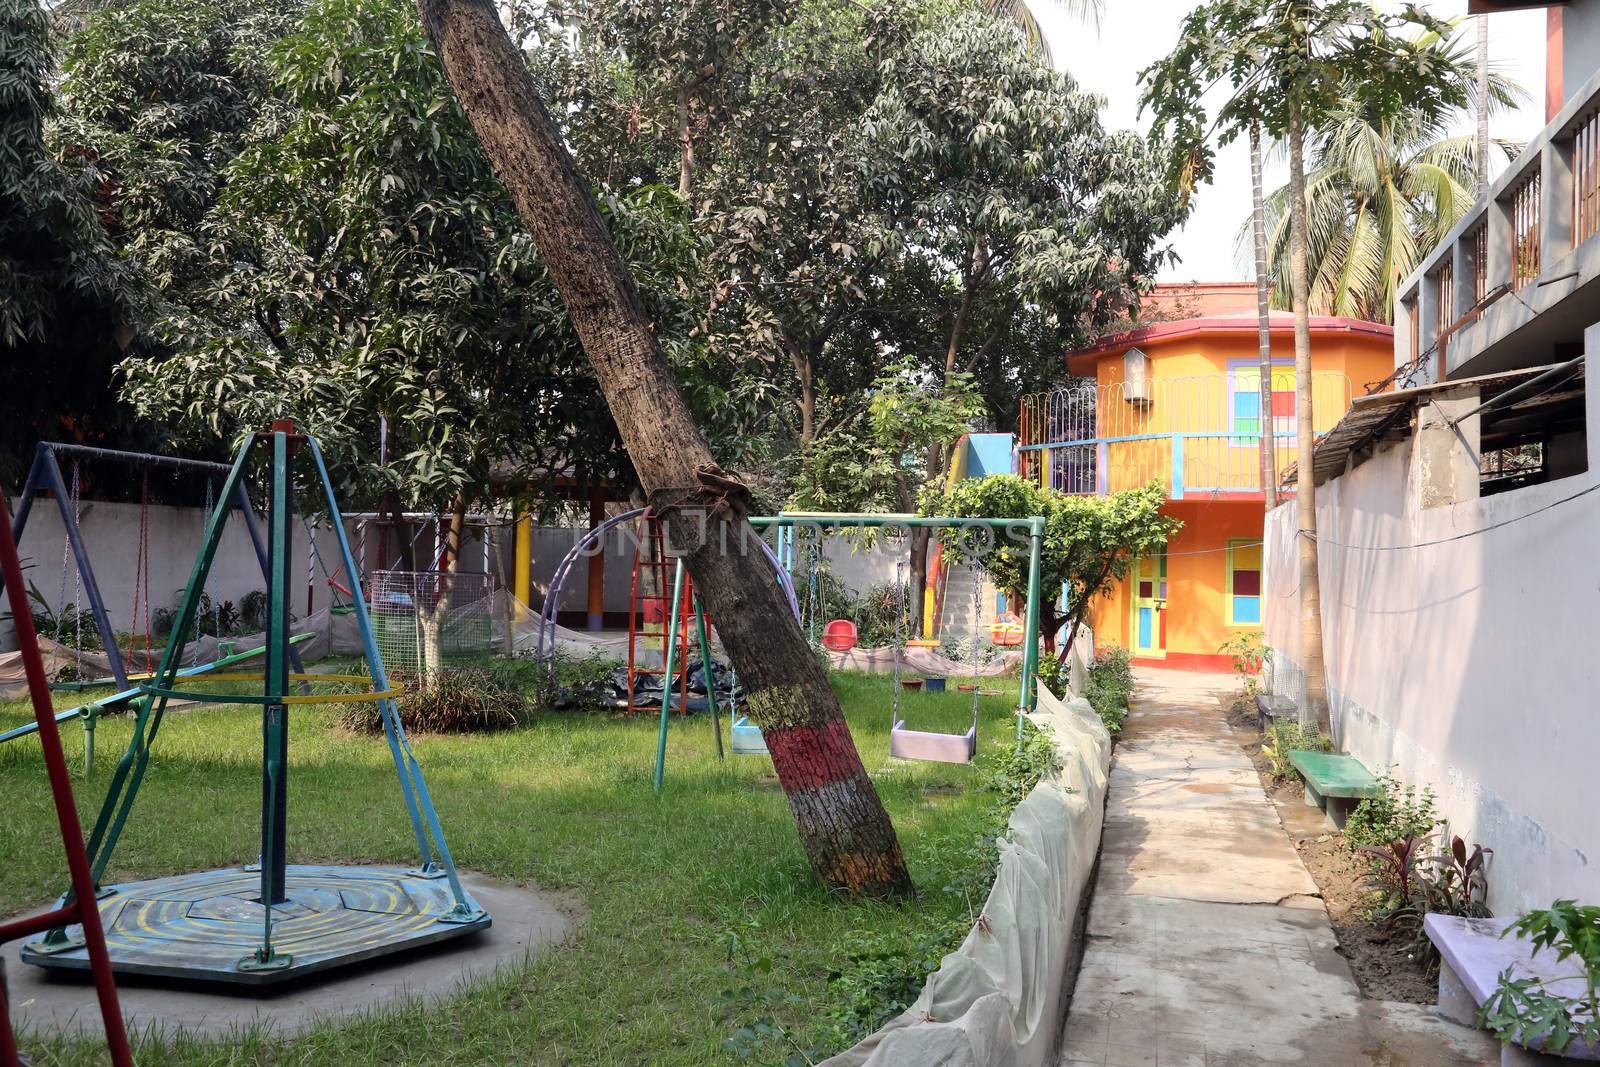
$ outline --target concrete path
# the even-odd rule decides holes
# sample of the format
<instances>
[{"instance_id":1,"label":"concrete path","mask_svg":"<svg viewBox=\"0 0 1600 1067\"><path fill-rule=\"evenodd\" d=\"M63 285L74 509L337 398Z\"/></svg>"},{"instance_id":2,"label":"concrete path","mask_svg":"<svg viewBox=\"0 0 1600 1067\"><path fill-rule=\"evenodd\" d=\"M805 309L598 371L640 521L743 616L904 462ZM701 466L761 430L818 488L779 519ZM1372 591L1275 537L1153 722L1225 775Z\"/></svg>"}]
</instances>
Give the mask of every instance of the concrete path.
<instances>
[{"instance_id":1,"label":"concrete path","mask_svg":"<svg viewBox=\"0 0 1600 1067\"><path fill-rule=\"evenodd\" d=\"M1311 1067L1427 1067L1498 1062L1498 1046L1478 1033L1435 1018L1423 1007L1363 1000L1335 939L1315 884L1301 863L1248 758L1226 725L1222 702L1236 691L1231 678L1162 671L1138 671L1139 688L1110 776L1102 854L1088 922L1085 954L1063 1030L1061 1064L1101 1067L1229 1067L1264 1064L1302 1064Z\"/></svg>"}]
</instances>

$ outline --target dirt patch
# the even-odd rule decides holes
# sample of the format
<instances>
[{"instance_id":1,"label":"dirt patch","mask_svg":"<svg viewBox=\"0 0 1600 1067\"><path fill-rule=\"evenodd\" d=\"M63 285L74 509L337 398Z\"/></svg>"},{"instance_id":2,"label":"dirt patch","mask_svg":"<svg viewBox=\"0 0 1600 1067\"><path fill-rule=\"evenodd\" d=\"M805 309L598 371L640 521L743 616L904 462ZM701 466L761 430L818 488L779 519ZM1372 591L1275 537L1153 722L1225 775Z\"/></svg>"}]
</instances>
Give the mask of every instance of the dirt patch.
<instances>
[{"instance_id":1,"label":"dirt patch","mask_svg":"<svg viewBox=\"0 0 1600 1067\"><path fill-rule=\"evenodd\" d=\"M1261 750L1262 740L1253 703L1239 697L1228 707L1227 718L1238 740L1254 764L1263 787L1302 860L1320 890L1342 954L1346 958L1363 995L1374 999L1426 1005L1436 1002L1437 984L1406 956L1404 948L1364 918L1369 895L1360 888L1361 874L1345 845L1342 832L1329 830L1320 810L1305 805L1303 790L1298 782L1271 783Z\"/></svg>"}]
</instances>

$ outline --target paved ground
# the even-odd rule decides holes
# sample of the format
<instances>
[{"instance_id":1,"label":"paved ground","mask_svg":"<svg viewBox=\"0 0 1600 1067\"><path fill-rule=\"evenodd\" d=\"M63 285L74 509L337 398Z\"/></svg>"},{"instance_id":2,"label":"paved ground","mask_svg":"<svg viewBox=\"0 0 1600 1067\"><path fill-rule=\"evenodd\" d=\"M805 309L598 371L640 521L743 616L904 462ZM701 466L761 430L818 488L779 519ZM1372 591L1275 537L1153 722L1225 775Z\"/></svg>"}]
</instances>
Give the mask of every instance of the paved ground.
<instances>
[{"instance_id":1,"label":"paved ground","mask_svg":"<svg viewBox=\"0 0 1600 1067\"><path fill-rule=\"evenodd\" d=\"M1423 1007L1363 1000L1334 936L1316 886L1298 858L1246 755L1225 724L1221 700L1233 691L1232 678L1161 671L1138 671L1140 687L1111 772L1101 861L1089 917L1086 950L1063 1032L1062 1067L1244 1067L1263 1064L1301 1064L1310 1067L1437 1067L1498 1062L1498 1046L1475 1032L1435 1018Z\"/></svg>"},{"instance_id":2,"label":"paved ground","mask_svg":"<svg viewBox=\"0 0 1600 1067\"><path fill-rule=\"evenodd\" d=\"M493 915L493 925L482 933L384 960L324 972L281 988L253 993L230 992L224 987L118 977L119 998L130 1030L182 1028L197 1034L216 1035L260 1023L278 1034L295 1034L323 1018L351 1016L408 997L436 998L449 994L467 978L487 974L503 963L518 961L568 937L585 912L576 898L566 894L543 894L463 871L465 888ZM64 976L19 962L20 942L3 945L3 960L10 987L11 1010L20 1027L83 1028L99 1034L101 1023L93 986L75 976Z\"/></svg>"}]
</instances>

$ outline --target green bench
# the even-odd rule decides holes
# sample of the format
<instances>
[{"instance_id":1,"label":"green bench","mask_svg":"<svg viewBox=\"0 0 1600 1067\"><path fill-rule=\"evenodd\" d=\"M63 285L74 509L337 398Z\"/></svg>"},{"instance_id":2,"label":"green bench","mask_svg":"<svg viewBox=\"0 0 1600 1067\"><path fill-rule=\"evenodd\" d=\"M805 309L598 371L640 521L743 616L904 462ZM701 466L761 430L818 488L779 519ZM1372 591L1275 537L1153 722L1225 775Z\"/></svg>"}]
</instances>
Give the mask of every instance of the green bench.
<instances>
[{"instance_id":1,"label":"green bench","mask_svg":"<svg viewBox=\"0 0 1600 1067\"><path fill-rule=\"evenodd\" d=\"M1310 751L1289 751L1289 760L1304 780L1304 797L1306 805L1322 809L1330 826L1340 830L1344 825L1348 814L1361 799L1378 795L1382 791L1379 783L1360 761L1349 755Z\"/></svg>"}]
</instances>

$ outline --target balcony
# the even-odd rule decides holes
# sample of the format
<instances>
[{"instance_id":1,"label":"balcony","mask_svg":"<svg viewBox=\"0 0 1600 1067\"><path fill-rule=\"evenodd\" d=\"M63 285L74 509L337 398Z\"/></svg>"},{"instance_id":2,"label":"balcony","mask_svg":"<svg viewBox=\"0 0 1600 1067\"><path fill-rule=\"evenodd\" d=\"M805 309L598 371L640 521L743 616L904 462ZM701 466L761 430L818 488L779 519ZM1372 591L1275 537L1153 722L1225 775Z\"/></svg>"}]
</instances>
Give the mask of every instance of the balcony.
<instances>
[{"instance_id":1,"label":"balcony","mask_svg":"<svg viewBox=\"0 0 1600 1067\"><path fill-rule=\"evenodd\" d=\"M1085 383L1023 398L1018 440L1020 470L1024 477L1062 492L1077 495L1105 495L1159 481L1171 499L1222 498L1261 499L1260 434L1272 434L1276 469L1280 474L1297 459L1293 366L1274 367L1271 411L1262 419L1259 368L1250 361L1238 360L1225 372L1193 377L1155 377L1136 385ZM1313 406L1318 432L1334 425L1352 403L1351 380L1340 372L1313 373Z\"/></svg>"},{"instance_id":2,"label":"balcony","mask_svg":"<svg viewBox=\"0 0 1600 1067\"><path fill-rule=\"evenodd\" d=\"M1581 353L1583 329L1600 319L1600 127L1600 76L1598 72L1581 88L1400 288L1395 342L1396 366L1403 370L1396 384L1402 388L1544 364Z\"/></svg>"}]
</instances>

